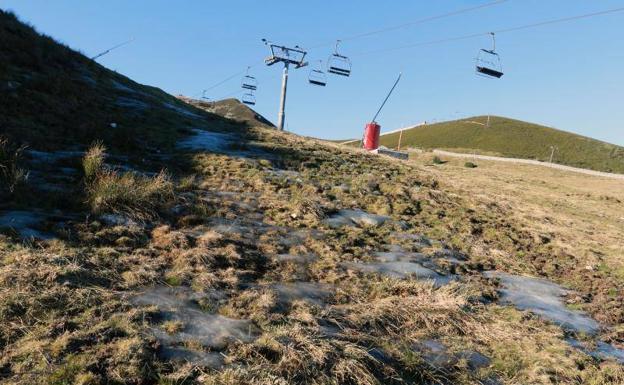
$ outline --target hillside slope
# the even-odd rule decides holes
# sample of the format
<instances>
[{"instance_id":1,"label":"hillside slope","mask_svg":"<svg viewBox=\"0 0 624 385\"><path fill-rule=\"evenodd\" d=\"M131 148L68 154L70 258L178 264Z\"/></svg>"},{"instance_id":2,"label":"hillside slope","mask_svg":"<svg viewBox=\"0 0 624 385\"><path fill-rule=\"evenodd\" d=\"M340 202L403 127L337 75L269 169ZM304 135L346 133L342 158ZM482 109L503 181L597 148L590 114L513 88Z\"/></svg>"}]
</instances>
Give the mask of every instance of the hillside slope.
<instances>
[{"instance_id":1,"label":"hillside slope","mask_svg":"<svg viewBox=\"0 0 624 385\"><path fill-rule=\"evenodd\" d=\"M9 116L22 132L37 149L20 150L15 130L0 148L0 383L14 385L287 385L406 385L622 384L624 380L624 277L617 214L622 211L621 193L586 196L586 190L556 189L556 209L569 192L584 205L600 200L581 236L559 232L570 223L547 215L539 217L539 227L526 225L539 213L539 207L517 219L517 207L495 199L485 199L467 183L455 189L450 178L429 168L282 132L244 116L231 120L184 105L160 111L170 97L161 92L140 100L152 107L136 118L128 108L121 109L126 134L143 133L147 138L126 137L131 146L94 124L76 133L62 125L62 119L79 120L84 112L110 120L110 106L93 100L115 101L120 95L105 78L90 86L92 96L70 100L71 109L55 111L22 99L31 95L62 109L66 94L51 92L45 85L0 101L3 112L19 105ZM11 72L54 81L41 70L13 59ZM73 60L60 63L54 70L69 79L77 79L84 67ZM15 55L37 56L39 43L33 41ZM151 109L173 115L164 124L150 114ZM6 188L7 175L27 176ZM48 40L48 52L67 50ZM152 139L146 120L162 135ZM606 222L597 217L601 210L611 210ZM148 90L126 79L126 85L140 91ZM28 39L47 39L32 33ZM459 167L463 173L480 171ZM580 252L573 242L584 242ZM74 53L80 63L89 60ZM23 173L5 173L18 167Z\"/></svg>"},{"instance_id":2,"label":"hillside slope","mask_svg":"<svg viewBox=\"0 0 624 385\"><path fill-rule=\"evenodd\" d=\"M402 148L409 147L431 149L435 148L468 152L476 151L483 154L548 161L551 153L550 146L556 146L554 162L571 166L609 172L624 173L624 147L603 142L571 133L521 121L499 117L490 117L490 127L485 126L488 117L474 117L460 120L420 126L404 131L401 142ZM399 133L381 136L381 145L397 148Z\"/></svg>"},{"instance_id":3,"label":"hillside slope","mask_svg":"<svg viewBox=\"0 0 624 385\"><path fill-rule=\"evenodd\" d=\"M191 106L157 88L138 84L124 76L105 68L92 60L46 36L39 35L34 29L22 23L12 14L0 10L0 133L16 142L41 150L51 150L70 145L77 147L88 145L94 140L101 140L117 151L147 150L151 148L168 148L182 135L209 122L214 126L220 122L227 125L224 119Z\"/></svg>"}]
</instances>

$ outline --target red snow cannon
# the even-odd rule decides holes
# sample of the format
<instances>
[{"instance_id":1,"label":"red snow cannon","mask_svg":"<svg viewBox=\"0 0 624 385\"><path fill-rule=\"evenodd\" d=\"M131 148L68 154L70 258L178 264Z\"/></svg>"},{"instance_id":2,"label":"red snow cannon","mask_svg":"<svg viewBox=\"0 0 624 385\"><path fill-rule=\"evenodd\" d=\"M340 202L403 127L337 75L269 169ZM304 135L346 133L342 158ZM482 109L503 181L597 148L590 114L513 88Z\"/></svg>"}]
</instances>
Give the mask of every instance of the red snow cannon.
<instances>
[{"instance_id":1,"label":"red snow cannon","mask_svg":"<svg viewBox=\"0 0 624 385\"><path fill-rule=\"evenodd\" d=\"M380 130L381 126L375 122L371 122L366 125L365 129L363 145L364 149L369 151L376 150L379 146Z\"/></svg>"}]
</instances>

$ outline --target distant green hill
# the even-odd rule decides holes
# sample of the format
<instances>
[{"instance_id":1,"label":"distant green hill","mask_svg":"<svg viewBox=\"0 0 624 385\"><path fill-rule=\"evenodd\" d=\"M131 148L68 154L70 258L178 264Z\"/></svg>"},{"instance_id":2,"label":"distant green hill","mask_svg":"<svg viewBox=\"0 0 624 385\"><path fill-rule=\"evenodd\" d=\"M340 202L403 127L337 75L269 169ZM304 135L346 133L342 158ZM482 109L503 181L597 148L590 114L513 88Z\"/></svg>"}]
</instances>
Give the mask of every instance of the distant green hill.
<instances>
[{"instance_id":1,"label":"distant green hill","mask_svg":"<svg viewBox=\"0 0 624 385\"><path fill-rule=\"evenodd\" d=\"M609 172L624 173L624 147L619 146L571 133L522 121L499 117L491 117L489 127L485 125L488 117L474 117L460 120L414 127L403 132L401 143L401 148L410 147L429 149L443 149L461 152L474 152L484 154L548 161L551 153L551 146L557 146L554 156L554 162L571 166ZM381 136L381 144L390 148L398 146L399 132Z\"/></svg>"}]
</instances>

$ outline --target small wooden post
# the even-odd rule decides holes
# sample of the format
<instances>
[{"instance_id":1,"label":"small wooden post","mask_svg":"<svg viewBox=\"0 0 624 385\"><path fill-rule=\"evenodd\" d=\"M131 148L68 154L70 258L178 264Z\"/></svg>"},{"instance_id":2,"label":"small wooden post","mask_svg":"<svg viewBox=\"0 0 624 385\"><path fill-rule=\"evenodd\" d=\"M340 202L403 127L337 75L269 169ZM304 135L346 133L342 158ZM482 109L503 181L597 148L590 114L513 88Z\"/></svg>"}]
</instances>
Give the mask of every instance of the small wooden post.
<instances>
[{"instance_id":1,"label":"small wooden post","mask_svg":"<svg viewBox=\"0 0 624 385\"><path fill-rule=\"evenodd\" d=\"M403 130L402 128L399 135L397 150L398 151L400 151L401 145L401 143Z\"/></svg>"}]
</instances>

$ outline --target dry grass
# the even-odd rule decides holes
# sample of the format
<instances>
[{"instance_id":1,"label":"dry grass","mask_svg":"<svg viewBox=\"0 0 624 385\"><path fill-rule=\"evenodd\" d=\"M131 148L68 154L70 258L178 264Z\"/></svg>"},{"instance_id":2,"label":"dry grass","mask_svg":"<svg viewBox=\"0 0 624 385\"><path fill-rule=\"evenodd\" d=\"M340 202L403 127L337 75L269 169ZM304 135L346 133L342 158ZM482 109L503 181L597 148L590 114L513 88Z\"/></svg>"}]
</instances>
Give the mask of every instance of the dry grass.
<instances>
[{"instance_id":1,"label":"dry grass","mask_svg":"<svg viewBox=\"0 0 624 385\"><path fill-rule=\"evenodd\" d=\"M92 180L98 176L104 169L105 165L106 147L100 142L92 144L84 156L82 163L84 173L86 180Z\"/></svg>"},{"instance_id":2,"label":"dry grass","mask_svg":"<svg viewBox=\"0 0 624 385\"><path fill-rule=\"evenodd\" d=\"M108 213L123 214L134 219L145 220L154 218L158 213L159 208L168 202L172 201L174 194L174 186L166 172L162 171L154 177L145 176L135 172L125 172L121 173L114 170L107 169L104 162L106 149L101 143L95 143L87 152L82 161L86 185L87 201L94 214Z\"/></svg>"},{"instance_id":3,"label":"dry grass","mask_svg":"<svg viewBox=\"0 0 624 385\"><path fill-rule=\"evenodd\" d=\"M25 148L23 147L16 146L4 138L0 137L0 193L4 192L13 193L16 187L21 183L25 182L27 175L26 171L20 168L19 164L22 158L22 155Z\"/></svg>"},{"instance_id":4,"label":"dry grass","mask_svg":"<svg viewBox=\"0 0 624 385\"><path fill-rule=\"evenodd\" d=\"M534 248L534 233L506 221L510 212L505 207L489 206L448 183L443 173L456 167L464 172L479 171L451 163L439 171L429 171L404 163L371 156L356 151L340 152L336 146L327 146L272 131L261 131L257 134L280 154L279 166L297 174L275 174L269 161L258 161L211 154L194 155L187 176L168 179L166 190L184 197L166 215L154 216L147 227L108 226L93 220L72 223L70 238L36 245L23 245L0 237L0 321L7 326L0 330L0 366L13 384L127 383L132 384L299 384L312 385L421 383L475 385L496 377L504 384L577 385L584 382L619 384L623 371L608 363L598 363L566 345L561 329L523 313L482 301L495 298L494 289L480 274L484 267L504 266L517 271L534 273L537 268L528 261L540 257L543 250ZM130 305L127 297L152 285L191 287L199 294L217 292L220 296L197 299L198 309L213 314L252 321L259 332L256 341L231 343L216 350L224 357L226 366L219 371L166 360L159 355L159 345L148 328L159 315L157 306L138 307ZM438 288L427 282L391 279L344 269L343 262L365 261L391 241L393 232L421 233L440 242L420 251L430 254L444 245L465 253L470 259L460 272L465 280ZM135 205L140 199L122 194L154 179L106 171L99 159L104 150L93 151L94 177L87 185L114 184L101 211L134 215L135 210L159 211L167 199ZM330 229L322 222L331 211L344 208L361 208L391 216L397 221L380 227ZM477 351L491 358L491 364L475 372L463 359L453 359L449 365L435 365L417 346L425 340L444 344L451 359L466 351ZM331 294L320 304L300 299L285 303L273 285L296 281L318 282L331 288ZM301 256L314 255L308 262L280 262L274 256L287 253ZM161 322L158 327L171 334L187 326L177 322ZM267 224L265 233L254 233L258 228L239 227L257 221ZM311 231L291 244L280 241L300 231ZM226 231L214 227L210 220L226 221ZM311 230L323 231L324 237L313 236ZM526 257L511 264L521 251ZM195 352L208 349L194 344ZM410 241L395 241L410 248Z\"/></svg>"},{"instance_id":5,"label":"dry grass","mask_svg":"<svg viewBox=\"0 0 624 385\"><path fill-rule=\"evenodd\" d=\"M157 216L159 208L173 199L173 185L168 174L163 171L154 177L147 177L132 172L120 173L111 170L99 173L87 187L87 199L93 213L111 213L122 214L135 219L146 220Z\"/></svg>"},{"instance_id":6,"label":"dry grass","mask_svg":"<svg viewBox=\"0 0 624 385\"><path fill-rule=\"evenodd\" d=\"M481 160L478 169L467 169L462 166L463 160L454 159L442 167L428 168L431 173L444 182L444 188L470 199L476 207L503 209L509 214L509 221L524 231L543 252L545 256L530 256L522 253L514 255L498 255L499 263L511 270L524 271L529 267L534 275L544 275L585 292L591 292L592 302L587 303L579 298L575 303L591 313L602 322L619 324L624 318L624 312L620 306L606 308L605 304L621 298L624 291L624 239L622 231L624 227L624 181L595 177L528 165L520 165ZM427 161L426 155L415 155L412 162L425 165ZM500 238L500 233L493 232L484 234L492 238Z\"/></svg>"}]
</instances>

